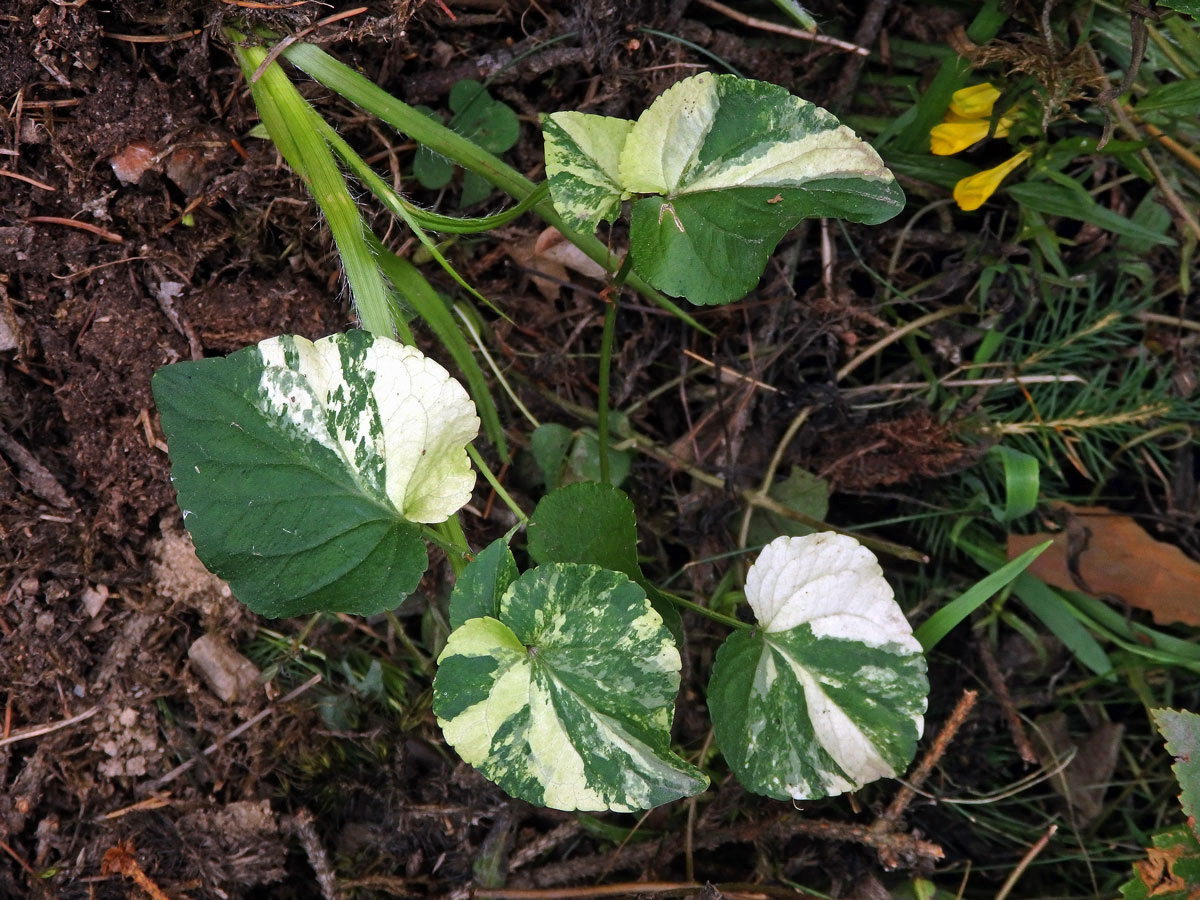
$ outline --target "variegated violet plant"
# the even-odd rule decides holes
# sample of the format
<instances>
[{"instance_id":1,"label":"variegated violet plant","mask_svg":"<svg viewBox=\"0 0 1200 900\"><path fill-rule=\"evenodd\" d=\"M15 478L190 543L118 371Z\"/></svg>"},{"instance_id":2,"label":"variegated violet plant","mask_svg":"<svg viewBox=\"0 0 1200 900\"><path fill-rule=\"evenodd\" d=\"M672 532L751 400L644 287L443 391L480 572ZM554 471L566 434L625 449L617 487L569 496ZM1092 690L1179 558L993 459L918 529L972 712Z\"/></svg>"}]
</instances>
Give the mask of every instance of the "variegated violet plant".
<instances>
[{"instance_id":1,"label":"variegated violet plant","mask_svg":"<svg viewBox=\"0 0 1200 900\"><path fill-rule=\"evenodd\" d=\"M441 365L383 335L352 331L315 341L282 335L228 356L170 365L156 373L153 387L170 447L173 483L198 555L254 612L274 617L333 612L368 615L393 609L414 591L427 566L426 540L446 548L458 576L448 605L451 628L434 681L433 710L447 740L464 759L516 798L563 810L642 810L703 791L709 778L671 749L671 730L680 682L682 623L676 607L690 604L655 587L640 570L634 505L618 487L587 481L560 486L543 497L527 523L525 548L533 566L522 573L505 537L472 557L454 513L468 501L476 479L467 452L481 425L470 395ZM630 264L653 286L702 304L728 303L753 288L778 240L804 216L833 216L878 223L899 211L904 196L877 154L831 115L773 85L709 73L684 80L660 96L637 122L566 112L545 119L547 168L554 203L568 223L592 231L639 194L632 207ZM717 654L707 696L716 742L735 775L751 791L781 799L824 798L904 770L922 732L928 686L922 652L873 555L851 537L830 533L775 539L749 570L745 593L756 625L695 608L735 629Z\"/></svg>"},{"instance_id":2,"label":"variegated violet plant","mask_svg":"<svg viewBox=\"0 0 1200 900\"><path fill-rule=\"evenodd\" d=\"M680 81L659 96L636 121L570 111L554 113L544 120L546 167L553 203L569 225L589 234L602 221L615 221L625 202L635 197L630 216L630 251L633 269L658 290L707 306L737 301L755 286L778 242L803 218L821 215L876 225L897 215L904 206L904 194L876 151L826 111L776 85L729 75L704 73Z\"/></svg>"}]
</instances>

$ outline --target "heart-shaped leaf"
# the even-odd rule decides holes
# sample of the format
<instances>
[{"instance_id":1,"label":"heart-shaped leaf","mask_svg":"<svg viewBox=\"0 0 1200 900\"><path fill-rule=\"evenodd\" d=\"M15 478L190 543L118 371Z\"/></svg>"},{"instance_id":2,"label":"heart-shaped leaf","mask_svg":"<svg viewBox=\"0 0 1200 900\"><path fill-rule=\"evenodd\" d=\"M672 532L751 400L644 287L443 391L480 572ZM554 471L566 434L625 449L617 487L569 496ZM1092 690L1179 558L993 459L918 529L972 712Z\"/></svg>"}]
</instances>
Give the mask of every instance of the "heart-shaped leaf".
<instances>
[{"instance_id":1,"label":"heart-shaped leaf","mask_svg":"<svg viewBox=\"0 0 1200 900\"><path fill-rule=\"evenodd\" d=\"M922 652L873 555L849 536L829 532L799 537L780 537L766 547L747 575L746 596L757 617L759 629L731 634L717 653L709 688L708 703L719 748L741 783L750 790L779 799L810 799L838 794L903 770L912 759L922 730L929 686Z\"/></svg>"},{"instance_id":2,"label":"heart-shaped leaf","mask_svg":"<svg viewBox=\"0 0 1200 900\"><path fill-rule=\"evenodd\" d=\"M229 582L236 596L257 613L274 617L331 611L371 614L397 606L416 586L428 563L417 523L442 522L469 499L475 480L464 446L476 436L480 424L467 392L442 367L413 348L357 330L311 342L299 336L276 337L227 357L174 364L157 371L152 385L170 447L173 481L184 518L202 562Z\"/></svg>"},{"instance_id":3,"label":"heart-shaped leaf","mask_svg":"<svg viewBox=\"0 0 1200 900\"><path fill-rule=\"evenodd\" d=\"M549 564L524 573L506 589L500 601L498 617L471 618L452 633L438 661L433 708L447 740L465 760L512 795L537 805L561 809L628 811L653 807L704 790L708 779L670 751L670 730L681 662L672 639L641 589L621 573L585 565Z\"/></svg>"},{"instance_id":4,"label":"heart-shaped leaf","mask_svg":"<svg viewBox=\"0 0 1200 900\"><path fill-rule=\"evenodd\" d=\"M876 152L829 113L775 85L729 75L701 74L677 83L655 100L632 127L620 156L620 184L627 192L659 194L636 202L632 212L631 238L634 266L656 288L699 304L720 304L736 300L754 287L778 241L804 217L821 216L874 224L889 220L904 207L904 194Z\"/></svg>"}]
</instances>

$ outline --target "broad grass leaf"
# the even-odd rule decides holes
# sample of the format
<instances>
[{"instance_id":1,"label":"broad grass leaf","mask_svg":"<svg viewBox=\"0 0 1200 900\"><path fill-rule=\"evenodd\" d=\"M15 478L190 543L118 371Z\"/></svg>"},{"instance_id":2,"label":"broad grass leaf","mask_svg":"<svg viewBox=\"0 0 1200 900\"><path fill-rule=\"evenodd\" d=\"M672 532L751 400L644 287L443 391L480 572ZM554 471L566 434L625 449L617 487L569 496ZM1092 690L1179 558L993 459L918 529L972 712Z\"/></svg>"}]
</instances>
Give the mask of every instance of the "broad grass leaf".
<instances>
[{"instance_id":1,"label":"broad grass leaf","mask_svg":"<svg viewBox=\"0 0 1200 900\"><path fill-rule=\"evenodd\" d=\"M1200 116L1200 79L1195 77L1156 86L1151 89L1137 102L1136 111L1143 115L1150 112L1159 112L1190 117Z\"/></svg>"},{"instance_id":2,"label":"broad grass leaf","mask_svg":"<svg viewBox=\"0 0 1200 900\"><path fill-rule=\"evenodd\" d=\"M828 533L776 540L766 547L747 575L746 594L760 626L755 631L739 630L730 636L717 653L707 697L717 744L739 781L751 791L779 799L811 799L839 794L877 779L897 775L912 761L922 729L929 688L924 657L873 555L850 537Z\"/></svg>"},{"instance_id":3,"label":"broad grass leaf","mask_svg":"<svg viewBox=\"0 0 1200 900\"><path fill-rule=\"evenodd\" d=\"M1200 564L1186 556L1177 546L1155 539L1130 517L1115 513L1103 507L1076 507L1063 503L1055 505L1066 513L1066 529L1054 534L1008 535L1008 557L1013 559L1032 546L1049 539L1054 543L1027 569L1028 573L1051 585L1068 590L1078 590L1101 599L1115 599L1137 608L1149 611L1158 625L1175 622L1200 626Z\"/></svg>"},{"instance_id":4,"label":"broad grass leaf","mask_svg":"<svg viewBox=\"0 0 1200 900\"><path fill-rule=\"evenodd\" d=\"M1074 190L1061 184L1051 184L1043 182L1023 182L1008 186L1006 190L1010 196L1023 206L1041 213L1069 218L1089 223L1115 234L1132 238L1151 244L1174 246L1176 242L1173 238L1141 225L1095 202L1082 188Z\"/></svg>"},{"instance_id":5,"label":"broad grass leaf","mask_svg":"<svg viewBox=\"0 0 1200 900\"><path fill-rule=\"evenodd\" d=\"M528 571L510 585L501 598L498 617L471 618L452 633L438 661L432 706L447 740L465 760L513 796L541 806L561 809L630 811L649 808L700 792L708 783L704 775L670 751L670 730L682 661L672 639L641 588L620 573L589 565L550 564Z\"/></svg>"},{"instance_id":6,"label":"broad grass leaf","mask_svg":"<svg viewBox=\"0 0 1200 900\"><path fill-rule=\"evenodd\" d=\"M1179 12L1188 14L1194 18L1200 20L1200 0L1162 0L1162 5Z\"/></svg>"},{"instance_id":7,"label":"broad grass leaf","mask_svg":"<svg viewBox=\"0 0 1200 900\"><path fill-rule=\"evenodd\" d=\"M170 447L172 478L187 527L204 564L229 582L236 596L258 614L275 617L330 611L371 614L395 607L415 588L428 563L417 522L441 522L469 500L475 477L464 447L478 433L479 421L467 392L442 367L415 349L358 330L312 342L300 337L280 336L227 357L168 365L154 375L153 389Z\"/></svg>"}]
</instances>

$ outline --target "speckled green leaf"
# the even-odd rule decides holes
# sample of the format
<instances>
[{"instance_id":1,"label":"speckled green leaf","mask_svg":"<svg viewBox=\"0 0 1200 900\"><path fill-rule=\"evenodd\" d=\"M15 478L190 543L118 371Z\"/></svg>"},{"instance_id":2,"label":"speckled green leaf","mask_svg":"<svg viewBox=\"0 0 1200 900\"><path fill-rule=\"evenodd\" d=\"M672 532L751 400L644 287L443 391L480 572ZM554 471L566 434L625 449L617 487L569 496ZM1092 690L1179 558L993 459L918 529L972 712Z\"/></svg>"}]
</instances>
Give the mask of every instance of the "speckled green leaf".
<instances>
[{"instance_id":1,"label":"speckled green leaf","mask_svg":"<svg viewBox=\"0 0 1200 900\"><path fill-rule=\"evenodd\" d=\"M471 618L499 616L499 599L520 573L506 539L501 538L494 541L476 556L458 579L451 594L449 606L449 620L451 628L457 628Z\"/></svg>"},{"instance_id":2,"label":"speckled green leaf","mask_svg":"<svg viewBox=\"0 0 1200 900\"><path fill-rule=\"evenodd\" d=\"M928 692L925 659L872 554L851 538L830 532L800 537L782 537L768 545L747 575L746 596L756 613L759 629L732 633L717 653L709 688L708 702L717 744L733 772L747 789L779 799L812 799L837 794L903 771L912 759L922 730Z\"/></svg>"},{"instance_id":3,"label":"speckled green leaf","mask_svg":"<svg viewBox=\"0 0 1200 900\"><path fill-rule=\"evenodd\" d=\"M620 213L621 202L630 196L620 184L619 158L627 136L634 123L628 120L575 112L559 112L547 116L543 122L546 169L552 199L556 209L573 228L588 234L594 232L601 220L612 222Z\"/></svg>"},{"instance_id":4,"label":"speckled green leaf","mask_svg":"<svg viewBox=\"0 0 1200 900\"><path fill-rule=\"evenodd\" d=\"M625 492L611 485L598 482L576 482L556 489L541 499L530 519L527 530L529 553L537 563L568 562L596 565L624 573L648 592L651 603L677 641L682 642L684 633L680 616L673 604L644 577L638 561L636 516L632 502Z\"/></svg>"},{"instance_id":5,"label":"speckled green leaf","mask_svg":"<svg viewBox=\"0 0 1200 900\"><path fill-rule=\"evenodd\" d=\"M1184 814L1200 836L1200 762L1200 714L1185 710L1163 709L1150 710L1154 724L1165 740L1167 750L1175 759L1172 769L1181 789L1179 798Z\"/></svg>"},{"instance_id":6,"label":"speckled green leaf","mask_svg":"<svg viewBox=\"0 0 1200 900\"><path fill-rule=\"evenodd\" d=\"M632 210L631 245L635 270L662 291L701 304L720 304L736 300L754 287L778 241L804 217L821 216L874 224L890 219L904 207L904 195L877 153L831 114L775 85L734 76L705 73L681 81L662 94L632 127L621 154L618 184L630 193L659 195L638 200Z\"/></svg>"},{"instance_id":7,"label":"speckled green leaf","mask_svg":"<svg viewBox=\"0 0 1200 900\"><path fill-rule=\"evenodd\" d=\"M708 779L670 751L670 730L681 662L674 644L640 588L622 574L583 564L549 564L522 574L502 595L498 617L471 618L453 632L438 661L433 708L447 740L465 760L512 795L538 805L567 810L632 810L652 807L703 791Z\"/></svg>"},{"instance_id":8,"label":"speckled green leaf","mask_svg":"<svg viewBox=\"0 0 1200 900\"><path fill-rule=\"evenodd\" d=\"M256 612L273 617L299 615L321 610L369 614L396 607L416 585L428 562L417 522L441 522L469 499L475 478L464 445L476 436L480 424L468 394L442 367L410 347L355 331L312 342L292 335L273 338L229 356L167 366L155 373L153 389L170 447L172 478L186 525L204 564L229 582L236 596Z\"/></svg>"}]
</instances>

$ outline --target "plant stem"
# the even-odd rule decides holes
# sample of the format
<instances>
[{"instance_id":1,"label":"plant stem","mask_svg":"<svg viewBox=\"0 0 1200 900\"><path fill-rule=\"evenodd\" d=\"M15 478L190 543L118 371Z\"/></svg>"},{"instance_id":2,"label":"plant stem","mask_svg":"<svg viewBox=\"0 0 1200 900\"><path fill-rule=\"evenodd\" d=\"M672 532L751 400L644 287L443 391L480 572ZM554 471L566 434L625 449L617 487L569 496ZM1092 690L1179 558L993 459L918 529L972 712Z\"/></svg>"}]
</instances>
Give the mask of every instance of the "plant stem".
<instances>
[{"instance_id":1,"label":"plant stem","mask_svg":"<svg viewBox=\"0 0 1200 900\"><path fill-rule=\"evenodd\" d=\"M457 512L435 528L448 543L447 556L456 577L460 577L473 555L462 528Z\"/></svg>"},{"instance_id":2,"label":"plant stem","mask_svg":"<svg viewBox=\"0 0 1200 900\"><path fill-rule=\"evenodd\" d=\"M528 523L528 517L501 484L486 464L473 444L468 444L467 452L496 494L524 526Z\"/></svg>"},{"instance_id":3,"label":"plant stem","mask_svg":"<svg viewBox=\"0 0 1200 900\"><path fill-rule=\"evenodd\" d=\"M631 269L632 254L628 252L605 293L607 302L603 326L598 384L598 418L597 425L599 436L598 454L599 458L600 481L606 484L610 483L609 468L609 395L612 349L615 327L615 322L621 289Z\"/></svg>"},{"instance_id":4,"label":"plant stem","mask_svg":"<svg viewBox=\"0 0 1200 900\"><path fill-rule=\"evenodd\" d=\"M385 615L396 637L409 653L416 664L423 674L428 676L437 668L433 659L419 648L408 634L403 623L399 619L392 610L387 610Z\"/></svg>"},{"instance_id":5,"label":"plant stem","mask_svg":"<svg viewBox=\"0 0 1200 900\"><path fill-rule=\"evenodd\" d=\"M699 614L712 620L737 629L745 630L752 629L752 625L732 617L711 610L705 607L671 593L659 590L659 593L676 605Z\"/></svg>"}]
</instances>

